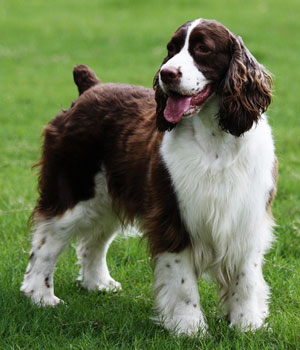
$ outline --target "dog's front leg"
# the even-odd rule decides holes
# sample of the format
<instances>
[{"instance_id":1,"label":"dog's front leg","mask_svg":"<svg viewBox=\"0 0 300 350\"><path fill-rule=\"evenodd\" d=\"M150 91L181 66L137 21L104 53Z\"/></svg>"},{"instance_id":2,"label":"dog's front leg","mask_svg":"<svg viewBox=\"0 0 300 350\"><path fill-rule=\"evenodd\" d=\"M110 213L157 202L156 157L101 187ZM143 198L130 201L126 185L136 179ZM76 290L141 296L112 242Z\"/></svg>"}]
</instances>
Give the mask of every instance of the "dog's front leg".
<instances>
[{"instance_id":1,"label":"dog's front leg","mask_svg":"<svg viewBox=\"0 0 300 350\"><path fill-rule=\"evenodd\" d=\"M226 304L231 326L236 326L244 330L250 330L254 331L262 326L265 318L268 314L268 306L269 288L264 279L262 273L262 255L258 254L253 254L244 264L238 273L232 281L229 289L228 298Z\"/></svg>"},{"instance_id":2,"label":"dog's front leg","mask_svg":"<svg viewBox=\"0 0 300 350\"><path fill-rule=\"evenodd\" d=\"M154 290L156 298L155 303L155 308L158 313L159 322L167 329L171 330L178 334L186 334L192 336L204 334L207 328L200 305L200 300L198 291L197 280L191 251L190 247L179 253L171 253L165 252L157 255L156 257Z\"/></svg>"}]
</instances>

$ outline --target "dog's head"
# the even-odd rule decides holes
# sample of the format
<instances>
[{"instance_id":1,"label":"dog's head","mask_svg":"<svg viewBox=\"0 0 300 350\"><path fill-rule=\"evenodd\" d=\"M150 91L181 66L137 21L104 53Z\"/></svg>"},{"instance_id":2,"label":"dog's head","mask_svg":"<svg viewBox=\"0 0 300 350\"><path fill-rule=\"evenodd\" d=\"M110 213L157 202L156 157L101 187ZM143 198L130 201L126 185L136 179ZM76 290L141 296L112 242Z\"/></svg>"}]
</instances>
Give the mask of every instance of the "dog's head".
<instances>
[{"instance_id":1,"label":"dog's head","mask_svg":"<svg viewBox=\"0 0 300 350\"><path fill-rule=\"evenodd\" d=\"M233 135L238 136L249 130L267 108L271 101L271 89L272 81L270 75L263 66L259 64L244 45L241 38L233 34L223 25L215 21L199 19L192 22L188 22L183 25L175 32L167 46L168 53L154 79L154 86L157 105L157 126L160 131L171 130L181 120L197 113L213 94L219 95L219 124L222 129L229 132Z\"/></svg>"}]
</instances>

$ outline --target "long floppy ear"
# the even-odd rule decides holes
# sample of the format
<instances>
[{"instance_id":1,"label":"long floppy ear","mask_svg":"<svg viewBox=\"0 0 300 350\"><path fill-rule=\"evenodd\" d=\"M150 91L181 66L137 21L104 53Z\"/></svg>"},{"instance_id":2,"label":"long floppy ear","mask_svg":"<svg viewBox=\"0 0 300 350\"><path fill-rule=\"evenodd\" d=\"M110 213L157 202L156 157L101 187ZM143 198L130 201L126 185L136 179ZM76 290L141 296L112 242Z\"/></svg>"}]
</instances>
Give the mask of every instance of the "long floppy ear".
<instances>
[{"instance_id":1,"label":"long floppy ear","mask_svg":"<svg viewBox=\"0 0 300 350\"><path fill-rule=\"evenodd\" d=\"M155 92L155 98L157 106L156 109L156 125L158 130L163 132L169 130L167 131L171 131L175 126L175 124L170 123L165 119L164 114L164 110L166 106L167 98L166 94L163 91L160 86L159 81L159 76L160 68L157 73L155 75L153 83L153 87ZM163 61L162 65L167 61L166 57Z\"/></svg>"},{"instance_id":2,"label":"long floppy ear","mask_svg":"<svg viewBox=\"0 0 300 350\"><path fill-rule=\"evenodd\" d=\"M259 64L244 45L241 38L231 34L232 46L232 56L228 71L223 83L221 84L219 93L221 97L219 115L219 121L220 127L235 136L239 136L251 129L254 123L257 123L262 113L264 113L271 102L272 96L271 92L272 82L271 76L263 66Z\"/></svg>"}]
</instances>

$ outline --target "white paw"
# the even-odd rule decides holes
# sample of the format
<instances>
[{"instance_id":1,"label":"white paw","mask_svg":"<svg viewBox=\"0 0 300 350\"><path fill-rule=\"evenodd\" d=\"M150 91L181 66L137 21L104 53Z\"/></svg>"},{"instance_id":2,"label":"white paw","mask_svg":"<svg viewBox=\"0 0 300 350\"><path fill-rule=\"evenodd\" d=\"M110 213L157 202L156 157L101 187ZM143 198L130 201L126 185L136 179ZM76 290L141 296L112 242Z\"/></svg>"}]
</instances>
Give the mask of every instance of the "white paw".
<instances>
[{"instance_id":1,"label":"white paw","mask_svg":"<svg viewBox=\"0 0 300 350\"><path fill-rule=\"evenodd\" d=\"M204 336L207 332L207 326L202 320L196 319L182 318L179 322L177 326L174 330L176 334L180 336L182 335L186 335L192 337L200 336L200 337Z\"/></svg>"},{"instance_id":2,"label":"white paw","mask_svg":"<svg viewBox=\"0 0 300 350\"><path fill-rule=\"evenodd\" d=\"M55 295L47 290L48 291L40 291L37 289L33 289L32 286L23 283L21 290L24 294L26 296L30 298L33 303L39 306L49 306L53 307L59 304L59 303L63 303L63 301L55 296Z\"/></svg>"},{"instance_id":3,"label":"white paw","mask_svg":"<svg viewBox=\"0 0 300 350\"><path fill-rule=\"evenodd\" d=\"M83 287L90 291L95 291L112 292L116 292L122 290L122 287L120 283L111 278L103 280L96 282L98 283L92 282L90 283L86 281L83 283Z\"/></svg>"},{"instance_id":4,"label":"white paw","mask_svg":"<svg viewBox=\"0 0 300 350\"><path fill-rule=\"evenodd\" d=\"M20 289L22 293L23 292L25 296L29 297L33 303L39 306L49 306L53 307L63 301L54 295L53 290L53 285L50 285L47 277L45 278L41 275L26 275L24 280Z\"/></svg>"},{"instance_id":5,"label":"white paw","mask_svg":"<svg viewBox=\"0 0 300 350\"><path fill-rule=\"evenodd\" d=\"M54 295L44 295L40 296L36 295L38 296L32 296L31 299L34 303L40 306L47 306L54 307L58 305L59 303L64 304L64 301L60 299Z\"/></svg>"},{"instance_id":6,"label":"white paw","mask_svg":"<svg viewBox=\"0 0 300 350\"><path fill-rule=\"evenodd\" d=\"M97 287L99 291L112 292L116 292L122 290L122 288L121 284L113 279L111 279L107 282L103 283L99 283L98 282Z\"/></svg>"},{"instance_id":7,"label":"white paw","mask_svg":"<svg viewBox=\"0 0 300 350\"><path fill-rule=\"evenodd\" d=\"M239 328L244 331L254 331L262 327L263 326L264 318L261 314L253 312L248 312L242 313L244 312L240 312L238 313L231 313L230 318L230 327L234 327L235 326Z\"/></svg>"},{"instance_id":8,"label":"white paw","mask_svg":"<svg viewBox=\"0 0 300 350\"><path fill-rule=\"evenodd\" d=\"M190 337L202 337L207 334L207 325L203 319L187 317L183 316L179 318L164 318L157 317L159 318L153 318L154 321L173 333L178 336L186 335Z\"/></svg>"}]
</instances>

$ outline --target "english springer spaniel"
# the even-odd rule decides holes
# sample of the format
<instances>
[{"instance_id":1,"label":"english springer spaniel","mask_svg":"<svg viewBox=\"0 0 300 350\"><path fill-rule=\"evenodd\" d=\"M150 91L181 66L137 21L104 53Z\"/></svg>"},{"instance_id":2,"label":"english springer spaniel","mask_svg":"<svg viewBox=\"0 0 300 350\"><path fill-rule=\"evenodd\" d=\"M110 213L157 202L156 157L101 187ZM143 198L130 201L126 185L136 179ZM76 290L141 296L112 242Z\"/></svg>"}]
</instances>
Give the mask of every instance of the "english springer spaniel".
<instances>
[{"instance_id":1,"label":"english springer spaniel","mask_svg":"<svg viewBox=\"0 0 300 350\"><path fill-rule=\"evenodd\" d=\"M102 84L90 69L85 66L75 67L74 76L80 95L68 110L63 111L45 127L39 179L39 198L32 217L34 231L30 259L21 289L36 304L54 306L60 302L53 291L53 271L60 255L74 235L81 237L77 252L81 268L80 277L83 287L89 290L117 291L122 286L110 276L106 261L107 251L120 224L137 222L147 238L155 264L154 273L155 308L158 320L165 328L180 334L204 334L207 328L205 318L201 309L197 281L205 271L215 278L231 326L254 330L262 326L268 311L269 288L262 275L263 258L272 241L273 221L270 208L276 189L277 164L270 126L264 113L271 101L271 77L264 67L252 56L240 38L216 21L199 19L184 24L175 32L167 46L168 53L154 79L154 89L120 84Z\"/></svg>"}]
</instances>

